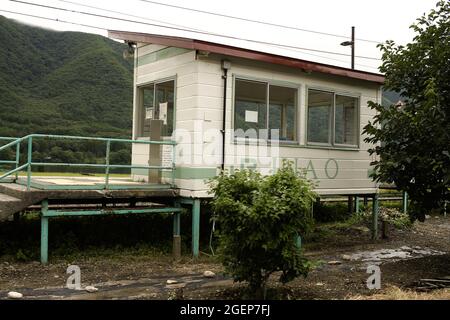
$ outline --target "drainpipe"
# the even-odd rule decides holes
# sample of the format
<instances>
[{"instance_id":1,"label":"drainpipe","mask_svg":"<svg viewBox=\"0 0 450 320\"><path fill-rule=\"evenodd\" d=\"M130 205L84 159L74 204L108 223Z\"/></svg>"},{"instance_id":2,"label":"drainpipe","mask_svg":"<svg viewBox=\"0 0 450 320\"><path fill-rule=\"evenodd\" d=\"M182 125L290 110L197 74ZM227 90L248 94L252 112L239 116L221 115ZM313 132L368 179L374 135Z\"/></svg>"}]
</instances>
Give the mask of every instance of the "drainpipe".
<instances>
[{"instance_id":1,"label":"drainpipe","mask_svg":"<svg viewBox=\"0 0 450 320\"><path fill-rule=\"evenodd\" d=\"M225 135L226 129L226 110L227 88L227 78L228 70L231 66L230 62L226 60L222 60L222 66L223 74L222 79L224 80L223 99L223 115L222 136L223 136L222 143L223 141L222 150L222 162L221 167L222 171L224 171L225 163L225 151L226 133Z\"/></svg>"}]
</instances>

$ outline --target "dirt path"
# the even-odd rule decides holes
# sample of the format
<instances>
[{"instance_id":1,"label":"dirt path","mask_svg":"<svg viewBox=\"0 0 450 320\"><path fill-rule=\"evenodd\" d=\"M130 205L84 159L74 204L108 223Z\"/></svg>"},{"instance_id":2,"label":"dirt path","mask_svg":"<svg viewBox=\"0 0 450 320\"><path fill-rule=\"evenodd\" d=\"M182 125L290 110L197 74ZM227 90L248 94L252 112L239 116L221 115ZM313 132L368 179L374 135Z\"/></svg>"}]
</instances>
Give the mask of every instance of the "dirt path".
<instances>
[{"instance_id":1,"label":"dirt path","mask_svg":"<svg viewBox=\"0 0 450 320\"><path fill-rule=\"evenodd\" d=\"M43 266L36 262L28 263L11 263L7 261L0 261L0 299L5 299L9 291L19 291L28 299L168 299L177 297L187 299L225 299L238 297L243 285L236 284L222 275L222 267L211 258L205 256L194 262L188 256L175 264L168 256L136 256L119 254L115 257L97 257L80 259L75 261L53 261L49 266ZM369 290L366 285L368 264L380 265L382 290L393 285L405 288L414 288L414 283L421 279L446 276L450 276L450 218L438 217L431 217L424 223L416 223L412 229L406 231L396 230L389 230L389 238L374 242L370 240L370 233L368 229L360 226L337 228L314 243L305 245L306 255L319 264L306 278L297 279L283 287L273 282L271 287L281 287L281 299L341 299L357 295L373 295L378 290ZM66 288L67 277L66 270L68 265L78 265L81 270L82 287L90 285L98 288L98 292L89 293L84 290L71 290ZM204 278L203 273L206 269L215 272L216 276L212 278ZM168 285L166 280L175 280L176 283Z\"/></svg>"}]
</instances>

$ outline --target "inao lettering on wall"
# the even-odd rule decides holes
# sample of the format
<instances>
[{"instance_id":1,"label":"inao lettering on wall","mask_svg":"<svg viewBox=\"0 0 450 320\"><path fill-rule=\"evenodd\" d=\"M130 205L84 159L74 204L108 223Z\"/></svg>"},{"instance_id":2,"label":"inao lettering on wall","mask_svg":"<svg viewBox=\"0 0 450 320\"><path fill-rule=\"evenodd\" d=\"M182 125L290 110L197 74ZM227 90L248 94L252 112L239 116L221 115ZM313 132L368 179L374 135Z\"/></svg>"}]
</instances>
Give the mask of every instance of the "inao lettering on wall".
<instances>
[{"instance_id":1,"label":"inao lettering on wall","mask_svg":"<svg viewBox=\"0 0 450 320\"><path fill-rule=\"evenodd\" d=\"M317 179L318 178L314 168L312 160L309 160L308 164L305 171L306 171L306 173L312 172L314 179Z\"/></svg>"},{"instance_id":2,"label":"inao lettering on wall","mask_svg":"<svg viewBox=\"0 0 450 320\"><path fill-rule=\"evenodd\" d=\"M372 273L372 275L368 277L366 284L367 284L367 288L371 290L376 289L380 289L381 287L381 271L379 266L375 265L368 265L366 273Z\"/></svg>"},{"instance_id":3,"label":"inao lettering on wall","mask_svg":"<svg viewBox=\"0 0 450 320\"><path fill-rule=\"evenodd\" d=\"M337 161L334 159L328 159L325 165L325 172L326 176L330 179L334 179L337 176L339 169Z\"/></svg>"},{"instance_id":4,"label":"inao lettering on wall","mask_svg":"<svg viewBox=\"0 0 450 320\"><path fill-rule=\"evenodd\" d=\"M245 110L245 122L258 123L258 112L256 111Z\"/></svg>"},{"instance_id":5,"label":"inao lettering on wall","mask_svg":"<svg viewBox=\"0 0 450 320\"><path fill-rule=\"evenodd\" d=\"M71 274L68 278L66 284L67 288L69 289L80 290L81 288L81 274L80 267L76 265L69 265L66 272L67 274Z\"/></svg>"}]
</instances>

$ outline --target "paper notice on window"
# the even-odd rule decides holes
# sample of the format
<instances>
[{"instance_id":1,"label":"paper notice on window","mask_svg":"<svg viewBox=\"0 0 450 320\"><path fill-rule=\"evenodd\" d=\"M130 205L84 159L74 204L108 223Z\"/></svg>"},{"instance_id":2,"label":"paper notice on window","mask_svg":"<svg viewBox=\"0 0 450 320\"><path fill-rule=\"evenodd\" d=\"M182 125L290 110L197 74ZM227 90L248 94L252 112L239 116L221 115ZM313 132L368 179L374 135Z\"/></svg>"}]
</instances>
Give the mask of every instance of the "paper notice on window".
<instances>
[{"instance_id":1,"label":"paper notice on window","mask_svg":"<svg viewBox=\"0 0 450 320\"><path fill-rule=\"evenodd\" d=\"M159 106L159 120L163 120L163 124L166 125L167 125L167 117L168 103L166 102L164 103L160 103Z\"/></svg>"},{"instance_id":2,"label":"paper notice on window","mask_svg":"<svg viewBox=\"0 0 450 320\"><path fill-rule=\"evenodd\" d=\"M153 119L153 109L152 107L150 108L146 108L145 118L148 119Z\"/></svg>"},{"instance_id":3,"label":"paper notice on window","mask_svg":"<svg viewBox=\"0 0 450 320\"><path fill-rule=\"evenodd\" d=\"M246 110L245 113L245 122L257 123L258 121L258 113L259 112L255 111Z\"/></svg>"}]
</instances>

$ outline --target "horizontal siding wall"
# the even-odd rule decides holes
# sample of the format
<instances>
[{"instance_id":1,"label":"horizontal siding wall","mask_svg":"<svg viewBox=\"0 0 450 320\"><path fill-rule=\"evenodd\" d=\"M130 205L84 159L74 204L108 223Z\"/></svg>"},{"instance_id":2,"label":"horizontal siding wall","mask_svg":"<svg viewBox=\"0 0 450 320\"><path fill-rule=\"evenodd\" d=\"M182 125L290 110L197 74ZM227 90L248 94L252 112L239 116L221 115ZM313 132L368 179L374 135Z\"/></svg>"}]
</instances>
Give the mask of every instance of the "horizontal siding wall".
<instances>
[{"instance_id":1,"label":"horizontal siding wall","mask_svg":"<svg viewBox=\"0 0 450 320\"><path fill-rule=\"evenodd\" d=\"M374 116L375 112L367 107L368 100L380 101L379 92L379 86L367 82L352 80L317 74L309 74L296 70L238 59L228 58L231 62L231 68L228 72L226 128L232 130L233 116L233 78L239 77L293 84L299 87L299 108L297 116L297 122L300 126L299 146L279 146L279 152L281 159L291 160L298 169L307 171L307 176L317 182L317 192L326 194L337 192L352 194L374 192L377 186L368 175L371 171L370 163L373 159L366 150L372 146L364 142L363 127ZM360 96L360 144L359 151L316 148L306 145L306 91L308 87L326 89ZM206 114L212 121L203 124L204 129L212 128L221 129L222 123L223 85L220 57L213 56L199 61L197 82L198 86L198 92L199 113L197 119ZM280 159L273 158L270 154L258 155L257 147L234 143L232 137L228 135L226 147L226 167L232 170L247 167L252 168L256 166L262 173L269 174L275 171ZM206 159L212 155L203 155Z\"/></svg>"},{"instance_id":2,"label":"horizontal siding wall","mask_svg":"<svg viewBox=\"0 0 450 320\"><path fill-rule=\"evenodd\" d=\"M195 51L183 52L179 51L177 55L140 65L135 70L135 82L137 86L161 79L176 76L176 129L183 129L186 134L177 136L176 158L177 170L175 174L177 184L183 196L208 197L206 180L219 172L222 155L221 138L223 103L223 84L221 64L222 57L215 55L196 59ZM374 112L367 107L368 100L380 101L381 97L379 87L372 83L313 73L309 74L288 68L240 59L226 58L232 62L228 75L226 105L227 103L226 126L227 130L232 129L233 107L233 77L240 76L264 80L274 80L299 85L299 108L296 122L300 124L300 146L279 146L279 154L281 158L291 160L299 170L307 170L307 176L317 182L317 192L324 194L354 194L373 193L376 189L376 185L368 176L372 159L366 151L370 146L363 141L364 135L360 139L360 149L356 151L313 148L305 145L306 111L306 88L310 87L327 89L360 95L360 132L369 120L374 116ZM269 174L273 172L281 159L274 159L271 154L258 154L256 148L235 143L229 134L226 138L226 167L232 170L247 167L254 167L257 162L257 167L262 173ZM133 145L133 163L146 165L148 161L148 145ZM148 45L139 47L137 58L167 49L161 46ZM147 173L134 170L136 176L146 180ZM219 141L215 149L210 147L212 141ZM165 172L162 176L169 180L170 172ZM213 129L216 134L208 134L208 129Z\"/></svg>"},{"instance_id":3,"label":"horizontal siding wall","mask_svg":"<svg viewBox=\"0 0 450 320\"><path fill-rule=\"evenodd\" d=\"M175 113L176 120L175 129L182 130L191 136L198 130L194 121L204 121L203 114L199 111L198 94L198 64L195 51L150 44L138 46L135 64L135 95L138 87L163 79L170 78L176 79L176 93ZM199 193L206 197L204 180L217 174L217 168L215 164L206 167L201 160L195 165L183 163L181 154L186 150L195 149L191 140L179 137L176 149L176 157L175 184L184 191ZM149 155L149 146L144 144L134 144L132 150L132 163L138 165L148 165ZM148 169L132 169L134 180L148 181ZM170 184L172 177L172 171L162 171L162 181ZM135 111L138 106L134 103Z\"/></svg>"}]
</instances>

